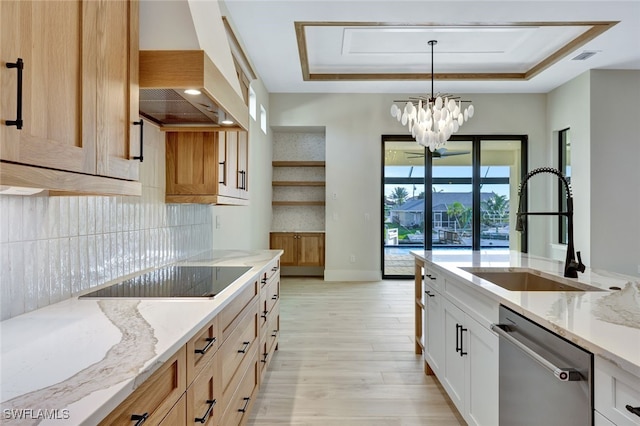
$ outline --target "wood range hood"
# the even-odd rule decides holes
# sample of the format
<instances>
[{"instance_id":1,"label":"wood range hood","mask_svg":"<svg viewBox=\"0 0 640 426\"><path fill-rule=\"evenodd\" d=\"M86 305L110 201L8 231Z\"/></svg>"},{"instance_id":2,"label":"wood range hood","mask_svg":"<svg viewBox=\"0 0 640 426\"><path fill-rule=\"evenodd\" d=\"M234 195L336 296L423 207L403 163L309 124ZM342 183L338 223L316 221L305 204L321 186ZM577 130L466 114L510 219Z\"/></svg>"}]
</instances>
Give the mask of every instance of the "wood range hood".
<instances>
[{"instance_id":1,"label":"wood range hood","mask_svg":"<svg viewBox=\"0 0 640 426\"><path fill-rule=\"evenodd\" d=\"M247 102L232 86L204 50L141 50L139 53L140 115L156 123L164 130L178 131L183 130L249 130L249 118ZM185 94L186 89L197 90L200 94ZM223 124L227 120L231 120L233 124Z\"/></svg>"}]
</instances>

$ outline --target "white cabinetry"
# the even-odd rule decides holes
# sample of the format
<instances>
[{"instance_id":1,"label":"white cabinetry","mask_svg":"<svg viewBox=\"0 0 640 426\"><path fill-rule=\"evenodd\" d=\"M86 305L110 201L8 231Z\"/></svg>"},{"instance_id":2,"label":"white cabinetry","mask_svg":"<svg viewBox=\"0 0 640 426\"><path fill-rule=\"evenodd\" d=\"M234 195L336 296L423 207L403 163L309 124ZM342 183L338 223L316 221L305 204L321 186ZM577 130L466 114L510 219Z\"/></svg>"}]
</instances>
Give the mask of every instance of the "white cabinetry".
<instances>
[{"instance_id":1,"label":"white cabinetry","mask_svg":"<svg viewBox=\"0 0 640 426\"><path fill-rule=\"evenodd\" d=\"M601 421L603 425L609 424L597 418L599 414L616 426L635 426L640 425L640 416L630 411L627 407L640 407L640 378L635 376L606 360L597 356L595 357L594 382L596 419ZM598 425L597 420L594 424Z\"/></svg>"},{"instance_id":2,"label":"white cabinetry","mask_svg":"<svg viewBox=\"0 0 640 426\"><path fill-rule=\"evenodd\" d=\"M434 268L424 268L425 283L424 348L425 361L436 375L461 414L469 425L498 425L498 336L489 330L489 324L497 321L498 303L490 300L464 285L444 277Z\"/></svg>"}]
</instances>

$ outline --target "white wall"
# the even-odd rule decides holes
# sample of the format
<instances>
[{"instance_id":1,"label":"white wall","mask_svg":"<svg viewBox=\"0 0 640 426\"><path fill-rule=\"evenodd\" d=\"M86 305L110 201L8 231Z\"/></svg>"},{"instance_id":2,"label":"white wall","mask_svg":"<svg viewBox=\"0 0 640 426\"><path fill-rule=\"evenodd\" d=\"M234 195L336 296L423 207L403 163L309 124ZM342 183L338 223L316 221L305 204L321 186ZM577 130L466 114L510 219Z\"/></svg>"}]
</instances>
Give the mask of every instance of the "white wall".
<instances>
[{"instance_id":1,"label":"white wall","mask_svg":"<svg viewBox=\"0 0 640 426\"><path fill-rule=\"evenodd\" d=\"M401 99L407 95L370 94L270 94L271 116L269 122L271 126L322 126L326 128L326 257L325 280L375 280L381 277L380 203L381 199L381 134L406 134L407 130L390 116L389 109L393 99ZM529 167L547 165L548 139L546 135L545 95L535 94L511 95L483 95L475 94L464 97L473 100L477 113L463 128L460 134L529 134ZM530 253L546 254L545 238L535 238L540 233L544 236L548 231L531 232ZM544 207L548 201L532 193L531 202ZM350 263L349 259L352 254L356 257L356 263Z\"/></svg>"},{"instance_id":2,"label":"white wall","mask_svg":"<svg viewBox=\"0 0 640 426\"><path fill-rule=\"evenodd\" d=\"M273 147L271 131L268 127L266 135L260 128L260 105L263 105L269 115L269 96L261 80L255 80L250 84L256 95L258 110L255 120L249 117L249 166L248 183L250 202L250 206L213 206L213 243L215 249L269 249L269 234L271 222L271 200L272 189L271 182L272 168L271 164ZM219 228L216 227L216 219L219 224Z\"/></svg>"},{"instance_id":3,"label":"white wall","mask_svg":"<svg viewBox=\"0 0 640 426\"><path fill-rule=\"evenodd\" d=\"M640 71L592 70L590 74L591 104L591 221L591 267L633 275L640 276L640 115L638 111L640 103Z\"/></svg>"}]
</instances>

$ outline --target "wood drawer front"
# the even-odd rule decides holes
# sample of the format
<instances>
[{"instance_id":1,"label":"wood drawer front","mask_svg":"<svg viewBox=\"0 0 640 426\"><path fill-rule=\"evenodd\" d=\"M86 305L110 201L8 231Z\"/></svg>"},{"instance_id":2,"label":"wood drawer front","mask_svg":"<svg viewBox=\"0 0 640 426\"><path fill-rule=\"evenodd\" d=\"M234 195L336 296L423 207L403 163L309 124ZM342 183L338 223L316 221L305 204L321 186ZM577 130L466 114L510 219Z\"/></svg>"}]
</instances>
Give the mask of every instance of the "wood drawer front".
<instances>
[{"instance_id":1,"label":"wood drawer front","mask_svg":"<svg viewBox=\"0 0 640 426\"><path fill-rule=\"evenodd\" d=\"M265 326L268 322L270 317L272 316L272 312L276 303L279 301L280 293L280 280L274 280L266 286L261 290L260 301L260 324L261 328Z\"/></svg>"},{"instance_id":2,"label":"wood drawer front","mask_svg":"<svg viewBox=\"0 0 640 426\"><path fill-rule=\"evenodd\" d=\"M195 378L201 371L204 366L208 363L219 348L220 339L218 327L218 322L217 317L212 320L204 327L191 339L187 343L186 348L187 364L187 383L192 383Z\"/></svg>"},{"instance_id":3,"label":"wood drawer front","mask_svg":"<svg viewBox=\"0 0 640 426\"><path fill-rule=\"evenodd\" d=\"M280 259L278 258L273 261L264 269L262 274L261 281L262 286L263 286L273 280L279 275L280 267Z\"/></svg>"},{"instance_id":4,"label":"wood drawer front","mask_svg":"<svg viewBox=\"0 0 640 426\"><path fill-rule=\"evenodd\" d=\"M595 409L615 424L619 426L628 425L640 425L640 417L627 410L625 406L640 407L640 378L634 376L611 363L597 356L595 358L594 388L595 396Z\"/></svg>"},{"instance_id":5,"label":"wood drawer front","mask_svg":"<svg viewBox=\"0 0 640 426\"><path fill-rule=\"evenodd\" d=\"M271 312L272 312L266 329L265 339L268 343L267 349L270 353L274 351L277 343L280 331L280 322L279 301L274 307Z\"/></svg>"},{"instance_id":6,"label":"wood drawer front","mask_svg":"<svg viewBox=\"0 0 640 426\"><path fill-rule=\"evenodd\" d=\"M106 425L120 424L127 425L132 424L131 415L148 415L145 425L156 425L160 423L186 390L186 351L184 345L173 357L166 362L134 391L130 396L111 413L99 424Z\"/></svg>"},{"instance_id":7,"label":"wood drawer front","mask_svg":"<svg viewBox=\"0 0 640 426\"><path fill-rule=\"evenodd\" d=\"M249 285L238 294L234 298L218 315L219 327L222 338L221 343L225 341L237 326L242 317L243 310L254 301L258 294L258 281L256 280Z\"/></svg>"},{"instance_id":8,"label":"wood drawer front","mask_svg":"<svg viewBox=\"0 0 640 426\"><path fill-rule=\"evenodd\" d=\"M159 426L187 426L187 408L186 395L183 395L164 418L160 423ZM133 422L129 423L133 425Z\"/></svg>"},{"instance_id":9,"label":"wood drawer front","mask_svg":"<svg viewBox=\"0 0 640 426\"><path fill-rule=\"evenodd\" d=\"M219 421L222 408L222 389L220 381L220 355L215 355L203 368L200 374L187 390L187 424L203 424L213 426L217 426Z\"/></svg>"},{"instance_id":10,"label":"wood drawer front","mask_svg":"<svg viewBox=\"0 0 640 426\"><path fill-rule=\"evenodd\" d=\"M248 310L230 337L225 342L220 349L222 389L226 392L228 388L232 378L237 371L242 362L252 350L256 349L258 333L258 313L257 304L253 303Z\"/></svg>"},{"instance_id":11,"label":"wood drawer front","mask_svg":"<svg viewBox=\"0 0 640 426\"><path fill-rule=\"evenodd\" d=\"M258 352L258 345L255 345L253 351L247 359L246 368L240 370L236 380L234 379L233 384L238 386L231 386L228 393L225 393L224 400L226 404L226 409L222 415L220 425L231 426L245 424L249 416L249 413L254 403L258 388L259 369Z\"/></svg>"}]
</instances>

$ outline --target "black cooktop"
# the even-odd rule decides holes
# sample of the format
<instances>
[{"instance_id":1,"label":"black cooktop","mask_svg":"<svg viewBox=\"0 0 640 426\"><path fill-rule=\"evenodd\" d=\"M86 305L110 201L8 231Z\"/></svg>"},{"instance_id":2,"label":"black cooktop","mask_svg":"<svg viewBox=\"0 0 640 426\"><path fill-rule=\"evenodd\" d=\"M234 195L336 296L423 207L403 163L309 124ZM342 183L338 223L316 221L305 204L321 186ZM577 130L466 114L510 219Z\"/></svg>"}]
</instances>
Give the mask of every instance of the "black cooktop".
<instances>
[{"instance_id":1,"label":"black cooktop","mask_svg":"<svg viewBox=\"0 0 640 426\"><path fill-rule=\"evenodd\" d=\"M206 297L211 298L218 294L242 275L250 269L250 267L210 266L167 266L123 281L81 296L79 298L135 298Z\"/></svg>"}]
</instances>

